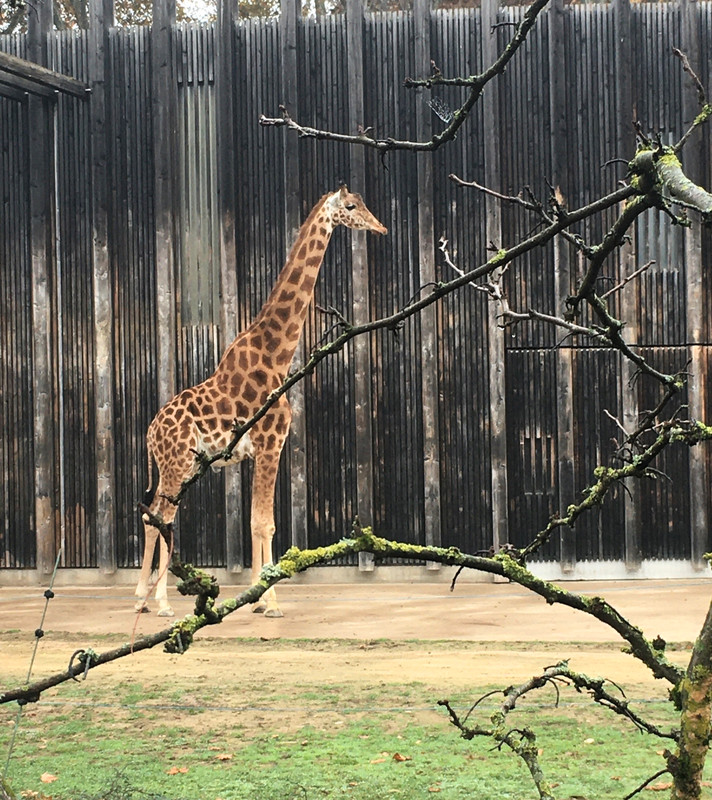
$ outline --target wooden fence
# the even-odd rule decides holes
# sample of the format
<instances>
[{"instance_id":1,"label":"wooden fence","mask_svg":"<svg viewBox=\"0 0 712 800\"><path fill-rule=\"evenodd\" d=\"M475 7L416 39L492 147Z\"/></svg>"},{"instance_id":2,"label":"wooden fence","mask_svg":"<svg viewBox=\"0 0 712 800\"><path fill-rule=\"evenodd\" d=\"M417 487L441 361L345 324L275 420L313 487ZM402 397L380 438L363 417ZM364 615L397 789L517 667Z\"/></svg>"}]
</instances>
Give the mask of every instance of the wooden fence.
<instances>
[{"instance_id":1,"label":"wooden fence","mask_svg":"<svg viewBox=\"0 0 712 800\"><path fill-rule=\"evenodd\" d=\"M614 187L634 149L632 118L672 142L698 110L671 46L681 46L712 91L712 4L708 2L551 4L505 74L488 90L458 140L430 155L391 153L383 160L361 149L304 140L257 125L260 114L275 115L281 102L301 122L351 133L359 123L402 138L425 138L442 124L428 104L434 98L454 109L461 95L454 87L406 90L402 79L429 74L431 59L445 74L472 74L501 49L524 10L484 0L481 8L433 11L421 0L409 12L369 13L352 0L343 15L308 20L287 0L280 19L235 21L223 3L215 26L176 26L169 0L156 3L152 28L113 28L111 2L93 0L90 30L51 31L49 14L37 13L26 35L0 37L0 49L46 65L91 86L90 96L39 97L0 87L0 568L48 570L62 541L62 565L114 571L140 562L142 531L136 504L147 484L144 433L153 414L178 389L206 378L236 331L250 320L265 299L301 220L321 194L346 179L390 230L387 238L336 232L318 283L316 302L358 322L401 308L428 281L452 278L437 246L442 235L462 269L483 261L489 242L510 244L530 229L531 219L448 182L451 171L513 194L526 185L542 197L553 180L574 207ZM344 535L356 514L384 536L479 551L504 542L523 543L557 510L574 502L598 463L608 463L619 428L655 402L655 387L636 380L617 353L583 342L559 341L555 330L528 323L501 332L484 293L465 288L396 332L356 340L290 394L297 414L278 482L276 547L326 544ZM663 369L690 369L689 414L712 418L705 388L710 346L710 238L696 226L685 233L650 211L604 279L611 286L651 258L655 264L616 299L630 338ZM662 477L616 496L549 547L544 557L571 575L585 574L589 561L637 576L657 562L682 561L697 569L710 545L707 452L672 450L660 464ZM194 486L180 512L180 550L189 561L237 570L249 562L249 464ZM528 255L506 277L512 307L560 311L580 272L569 249L552 246ZM685 150L685 168L699 181L712 186L708 131ZM303 344L308 353L332 322L317 307L309 315ZM611 215L581 231L593 239L606 231Z\"/></svg>"}]
</instances>

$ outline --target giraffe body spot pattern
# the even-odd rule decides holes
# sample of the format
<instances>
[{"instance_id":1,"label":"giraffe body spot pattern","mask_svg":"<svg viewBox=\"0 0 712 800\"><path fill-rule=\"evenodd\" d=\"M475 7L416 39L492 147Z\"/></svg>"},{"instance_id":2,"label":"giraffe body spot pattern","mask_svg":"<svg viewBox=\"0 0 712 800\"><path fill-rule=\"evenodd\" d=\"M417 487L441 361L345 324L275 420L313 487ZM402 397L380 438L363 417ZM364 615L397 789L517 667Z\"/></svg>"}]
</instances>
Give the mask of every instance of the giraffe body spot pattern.
<instances>
[{"instance_id":1,"label":"giraffe body spot pattern","mask_svg":"<svg viewBox=\"0 0 712 800\"><path fill-rule=\"evenodd\" d=\"M201 459L215 459L210 465L215 471L249 458L254 460L251 519L253 584L257 582L261 568L272 561L272 540L274 533L274 495L280 456L290 427L292 410L283 394L239 440L229 457L225 457L236 427L253 417L267 401L270 394L284 382L305 323L307 310L313 298L314 287L333 229L338 225L385 234L387 230L366 207L361 197L344 187L321 197L302 226L272 291L252 324L228 347L212 376L203 382L180 392L158 411L147 431L148 472L151 477L154 462L158 471L158 482L148 488L145 499L150 511L170 526L179 510L173 501L185 483L199 471ZM151 566L156 545L160 547L160 564L155 586L160 616L173 615L167 597L168 546L144 515L145 546L138 585L136 610L144 611L150 590ZM282 616L273 588L266 592L256 610L274 617Z\"/></svg>"}]
</instances>

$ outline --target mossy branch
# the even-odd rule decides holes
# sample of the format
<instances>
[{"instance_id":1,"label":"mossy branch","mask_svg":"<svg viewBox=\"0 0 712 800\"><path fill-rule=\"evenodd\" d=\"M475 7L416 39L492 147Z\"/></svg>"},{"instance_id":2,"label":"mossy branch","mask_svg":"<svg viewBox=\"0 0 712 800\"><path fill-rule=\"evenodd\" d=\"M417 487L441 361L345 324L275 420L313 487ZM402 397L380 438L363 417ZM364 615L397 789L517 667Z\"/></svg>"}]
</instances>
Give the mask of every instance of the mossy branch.
<instances>
[{"instance_id":1,"label":"mossy branch","mask_svg":"<svg viewBox=\"0 0 712 800\"><path fill-rule=\"evenodd\" d=\"M557 515L552 518L544 529L539 532L529 544L520 551L522 558L526 560L542 547L550 538L554 531L564 526L573 527L576 520L584 513L601 504L613 486L621 483L627 478L640 478L648 475L652 464L661 453L672 443L683 443L691 446L712 439L712 428L699 421L687 425L671 422L662 425L654 441L628 463L620 467L599 466L594 470L595 482L584 490L584 498L581 502L569 505L564 515Z\"/></svg>"},{"instance_id":2,"label":"mossy branch","mask_svg":"<svg viewBox=\"0 0 712 800\"><path fill-rule=\"evenodd\" d=\"M508 711L505 703L490 716L491 725L467 725L465 720L461 719L448 700L440 700L437 704L447 709L451 721L458 729L463 739L472 740L477 737L491 738L498 750L504 745L523 760L529 771L538 793L540 800L555 800L550 783L545 779L543 771L539 763L539 752L535 733L529 727L521 728L509 728L505 725ZM548 681L536 678L519 688L519 693L523 694L533 688L537 688Z\"/></svg>"},{"instance_id":3,"label":"mossy branch","mask_svg":"<svg viewBox=\"0 0 712 800\"><path fill-rule=\"evenodd\" d=\"M664 205L667 198L701 213L707 222L712 218L712 194L702 187L697 185L685 175L675 147L646 144L640 147L629 165L633 185L644 191L650 196L658 196L658 205ZM701 122L706 120L712 112L712 106L708 106L700 118Z\"/></svg>"},{"instance_id":4,"label":"mossy branch","mask_svg":"<svg viewBox=\"0 0 712 800\"><path fill-rule=\"evenodd\" d=\"M546 780L539 762L539 754L534 733L529 727L513 728L509 722L509 716L520 699L531 692L550 686L556 691L557 705L560 694L560 685L571 685L579 692L587 692L594 701L631 720L638 729L656 736L678 741L679 731L662 731L632 710L621 689L616 686L620 696L609 693L605 687L608 682L603 678L591 678L570 668L567 660L547 668L518 686L510 686L500 692L504 698L489 718L490 725L469 725L468 721L473 712L478 708L483 700L499 692L489 692L475 702L463 718L453 708L448 700L441 700L437 703L447 709L452 724L460 731L462 737L469 740L482 736L491 738L499 749L504 744L523 759L534 781L541 800L553 800L552 784Z\"/></svg>"},{"instance_id":5,"label":"mossy branch","mask_svg":"<svg viewBox=\"0 0 712 800\"><path fill-rule=\"evenodd\" d=\"M656 677L664 678L676 685L684 674L645 638L641 630L629 622L602 598L579 595L565 590L532 574L526 567L506 551L490 557L469 555L455 548L443 548L406 544L377 537L367 528L357 528L352 537L328 546L306 550L291 547L276 564L264 566L258 582L235 597L219 602L205 592L203 612L188 615L164 630L102 653L93 654L89 668L83 663L71 663L67 670L0 694L0 704L12 701L32 702L37 700L42 692L108 662L163 644L167 652L182 653L188 649L196 633L206 626L219 623L227 616L243 606L257 602L270 587L316 565L361 552L369 552L380 558L395 557L411 560L429 561L472 569L508 578L542 597L550 604L558 603L593 616L617 632L630 646L630 652L647 666Z\"/></svg>"},{"instance_id":6,"label":"mossy branch","mask_svg":"<svg viewBox=\"0 0 712 800\"><path fill-rule=\"evenodd\" d=\"M668 767L674 779L673 798L680 800L699 797L699 788L710 743L710 733L712 729L712 604L708 610L701 632L695 643L687 671L673 692L672 697L681 713L681 732L677 753L667 753Z\"/></svg>"}]
</instances>

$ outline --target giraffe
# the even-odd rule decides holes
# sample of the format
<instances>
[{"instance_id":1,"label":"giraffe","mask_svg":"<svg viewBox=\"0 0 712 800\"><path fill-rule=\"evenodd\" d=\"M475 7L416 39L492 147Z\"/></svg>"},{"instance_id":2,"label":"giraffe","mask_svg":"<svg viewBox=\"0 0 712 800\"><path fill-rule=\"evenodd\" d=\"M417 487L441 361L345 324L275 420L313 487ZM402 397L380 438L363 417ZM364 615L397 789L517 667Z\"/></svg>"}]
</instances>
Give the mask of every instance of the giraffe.
<instances>
[{"instance_id":1,"label":"giraffe","mask_svg":"<svg viewBox=\"0 0 712 800\"><path fill-rule=\"evenodd\" d=\"M385 234L387 230L366 207L362 198L343 185L336 191L323 195L302 225L272 291L255 319L227 348L213 374L205 381L176 395L159 410L147 430L148 472L151 477L154 460L160 476L154 489L151 480L145 501L150 511L172 524L178 509L170 499L198 469L197 453L215 457L230 443L235 422L245 422L266 402L269 394L283 383L297 347L322 261L333 231L338 225ZM272 541L274 533L274 494L280 456L290 427L291 409L284 394L238 443L229 462L220 459L212 465L215 470L246 458L254 459L251 517L252 556L252 580L255 584L263 565L272 562ZM174 616L167 598L168 546L144 515L145 546L136 595L136 611L146 611L153 555L158 540L160 553L156 595L160 616ZM270 617L282 617L274 588L265 593L254 610Z\"/></svg>"}]
</instances>

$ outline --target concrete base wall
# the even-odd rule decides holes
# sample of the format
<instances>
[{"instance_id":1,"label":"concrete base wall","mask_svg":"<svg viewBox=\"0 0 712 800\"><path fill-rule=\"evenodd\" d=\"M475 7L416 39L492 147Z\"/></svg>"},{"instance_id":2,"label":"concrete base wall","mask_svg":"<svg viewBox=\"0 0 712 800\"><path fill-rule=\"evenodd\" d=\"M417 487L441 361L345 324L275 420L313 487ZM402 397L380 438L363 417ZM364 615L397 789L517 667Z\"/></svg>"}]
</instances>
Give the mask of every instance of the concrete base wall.
<instances>
[{"instance_id":1,"label":"concrete base wall","mask_svg":"<svg viewBox=\"0 0 712 800\"><path fill-rule=\"evenodd\" d=\"M712 574L709 569L698 570L688 561L643 561L639 569L633 572L627 570L624 562L578 562L572 571L564 573L557 562L533 563L532 572L543 579L555 581L600 580L624 580L712 578ZM375 567L371 572L348 566L337 567L331 566L315 568L294 577L291 581L300 585L336 584L378 584L399 583L450 584L457 569L453 567L432 568L435 565L389 565ZM139 569L120 569L110 574L97 569L59 569L55 579L55 586L134 586L138 579ZM0 586L46 586L52 576L35 570L6 570L0 570ZM229 572L223 568L209 570L221 585L250 586L250 571ZM491 583L502 579L465 569L458 578L458 583ZM169 581L175 584L175 579L171 574Z\"/></svg>"}]
</instances>

